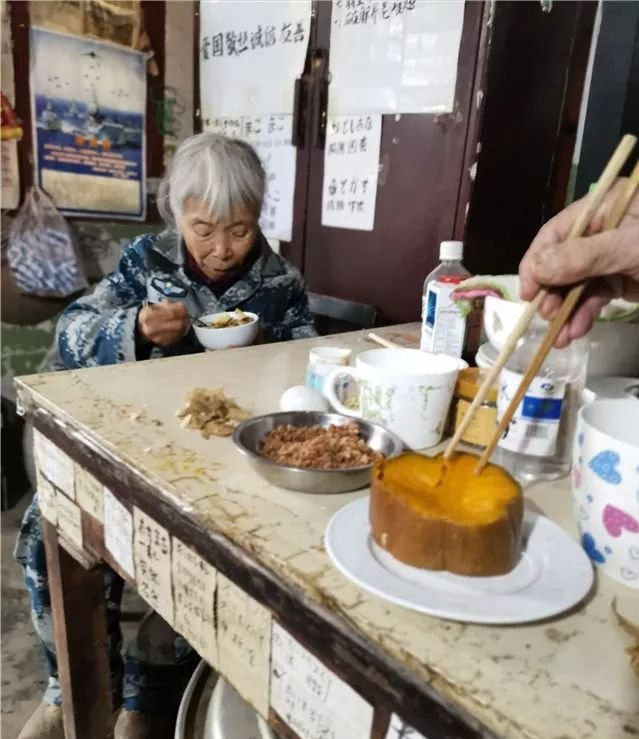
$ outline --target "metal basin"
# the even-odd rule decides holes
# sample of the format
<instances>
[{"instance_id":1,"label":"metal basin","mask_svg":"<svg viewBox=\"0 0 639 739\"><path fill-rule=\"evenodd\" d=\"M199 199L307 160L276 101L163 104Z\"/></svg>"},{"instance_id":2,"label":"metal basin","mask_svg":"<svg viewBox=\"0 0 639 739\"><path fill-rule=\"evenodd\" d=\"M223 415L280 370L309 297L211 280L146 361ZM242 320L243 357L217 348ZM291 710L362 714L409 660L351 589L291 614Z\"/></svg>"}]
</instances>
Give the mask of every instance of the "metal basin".
<instances>
[{"instance_id":1,"label":"metal basin","mask_svg":"<svg viewBox=\"0 0 639 739\"><path fill-rule=\"evenodd\" d=\"M352 418L338 414L315 412L286 412L269 414L251 419L238 426L233 435L233 441L240 452L247 457L251 465L256 472L273 485L296 491L315 494L343 493L366 487L370 482L371 465L346 469L320 469L304 468L282 465L263 457L259 452L260 444L263 438L277 427L284 425L303 427L317 425L326 428L332 425L343 425L347 423L354 423L358 426L361 437L369 447L382 453L388 458L398 455L403 449L403 444L397 436L383 427L361 419Z\"/></svg>"}]
</instances>

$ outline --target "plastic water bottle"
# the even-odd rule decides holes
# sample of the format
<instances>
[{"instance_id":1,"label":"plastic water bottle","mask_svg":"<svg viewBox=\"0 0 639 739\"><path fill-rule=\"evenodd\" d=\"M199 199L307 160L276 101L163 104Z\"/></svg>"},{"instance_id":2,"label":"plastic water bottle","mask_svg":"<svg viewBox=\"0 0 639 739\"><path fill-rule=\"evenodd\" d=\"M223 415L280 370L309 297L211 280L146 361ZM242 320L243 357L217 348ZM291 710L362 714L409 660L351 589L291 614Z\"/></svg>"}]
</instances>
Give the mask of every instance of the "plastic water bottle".
<instances>
[{"instance_id":1,"label":"plastic water bottle","mask_svg":"<svg viewBox=\"0 0 639 739\"><path fill-rule=\"evenodd\" d=\"M552 349L525 394L491 460L509 471L522 482L558 479L570 471L573 439L586 376L589 342L583 338L572 342L566 349ZM544 337L546 329L529 329L501 372L497 405L497 417L501 418L518 387Z\"/></svg>"},{"instance_id":2,"label":"plastic water bottle","mask_svg":"<svg viewBox=\"0 0 639 739\"><path fill-rule=\"evenodd\" d=\"M461 357L464 352L467 329L467 319L460 312L456 304L451 298L451 294L458 284L471 276L461 262L463 255L463 241L443 241L440 246L439 258L440 262L439 266L429 274L424 282L422 308L421 350L430 352L446 354Z\"/></svg>"}]
</instances>

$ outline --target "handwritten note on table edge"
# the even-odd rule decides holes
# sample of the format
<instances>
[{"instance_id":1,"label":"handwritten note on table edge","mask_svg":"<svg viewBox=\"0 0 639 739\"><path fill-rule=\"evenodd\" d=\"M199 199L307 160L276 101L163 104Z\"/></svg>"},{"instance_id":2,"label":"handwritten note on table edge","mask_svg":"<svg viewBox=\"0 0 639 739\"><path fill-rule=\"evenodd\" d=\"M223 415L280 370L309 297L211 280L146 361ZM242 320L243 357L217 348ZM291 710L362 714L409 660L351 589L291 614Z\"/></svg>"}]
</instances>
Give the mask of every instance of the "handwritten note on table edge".
<instances>
[{"instance_id":1,"label":"handwritten note on table edge","mask_svg":"<svg viewBox=\"0 0 639 739\"><path fill-rule=\"evenodd\" d=\"M49 480L56 487L72 499L75 499L74 473L73 461L49 439L35 429L34 434L34 448L36 464L41 474Z\"/></svg>"},{"instance_id":2,"label":"handwritten note on table edge","mask_svg":"<svg viewBox=\"0 0 639 739\"><path fill-rule=\"evenodd\" d=\"M56 492L54 486L45 478L41 474L38 469L37 474L37 485L38 505L41 515L50 523L55 527L57 524L56 497Z\"/></svg>"},{"instance_id":3,"label":"handwritten note on table edge","mask_svg":"<svg viewBox=\"0 0 639 739\"><path fill-rule=\"evenodd\" d=\"M208 663L213 669L218 667L218 654L215 627L214 602L217 582L217 573L214 567L206 562L195 552L175 537L172 537L172 564L175 628Z\"/></svg>"},{"instance_id":4,"label":"handwritten note on table edge","mask_svg":"<svg viewBox=\"0 0 639 739\"><path fill-rule=\"evenodd\" d=\"M169 624L173 625L174 619L171 560L171 539L169 533L153 519L136 506L133 507L133 554L136 584L139 595Z\"/></svg>"},{"instance_id":5,"label":"handwritten note on table edge","mask_svg":"<svg viewBox=\"0 0 639 739\"><path fill-rule=\"evenodd\" d=\"M81 511L79 506L62 493L58 493L56 497L57 525L59 530L66 539L81 551L83 547L83 541Z\"/></svg>"},{"instance_id":6,"label":"handwritten note on table edge","mask_svg":"<svg viewBox=\"0 0 639 739\"><path fill-rule=\"evenodd\" d=\"M131 513L117 499L108 488L104 488L104 538L105 546L118 564L130 577L134 578L133 543L133 521Z\"/></svg>"},{"instance_id":7,"label":"handwritten note on table edge","mask_svg":"<svg viewBox=\"0 0 639 739\"><path fill-rule=\"evenodd\" d=\"M75 467L75 497L78 504L84 511L103 524L104 518L104 486L90 473L81 466L76 464Z\"/></svg>"},{"instance_id":8,"label":"handwritten note on table edge","mask_svg":"<svg viewBox=\"0 0 639 739\"><path fill-rule=\"evenodd\" d=\"M270 704L279 716L303 739L370 739L373 721L373 708L343 680L333 673L277 623L273 623L272 632Z\"/></svg>"},{"instance_id":9,"label":"handwritten note on table edge","mask_svg":"<svg viewBox=\"0 0 639 739\"><path fill-rule=\"evenodd\" d=\"M264 717L268 716L271 636L271 615L269 611L218 572L218 651L219 669L240 694L247 701Z\"/></svg>"}]
</instances>

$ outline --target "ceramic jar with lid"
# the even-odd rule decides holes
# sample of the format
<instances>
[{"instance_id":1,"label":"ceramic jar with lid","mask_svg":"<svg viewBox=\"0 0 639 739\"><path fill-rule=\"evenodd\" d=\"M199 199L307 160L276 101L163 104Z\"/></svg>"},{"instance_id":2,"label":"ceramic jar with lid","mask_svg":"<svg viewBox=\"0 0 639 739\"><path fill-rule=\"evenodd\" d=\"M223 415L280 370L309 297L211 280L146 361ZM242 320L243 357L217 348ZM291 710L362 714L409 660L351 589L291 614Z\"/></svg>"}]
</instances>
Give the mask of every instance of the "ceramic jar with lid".
<instances>
[{"instance_id":1,"label":"ceramic jar with lid","mask_svg":"<svg viewBox=\"0 0 639 739\"><path fill-rule=\"evenodd\" d=\"M490 441L497 424L497 400L498 390L497 386L492 386L486 398L476 411L469 426L461 437L461 441L478 449L484 449ZM486 377L486 370L475 367L461 370L456 383L451 411L452 433L457 429Z\"/></svg>"}]
</instances>

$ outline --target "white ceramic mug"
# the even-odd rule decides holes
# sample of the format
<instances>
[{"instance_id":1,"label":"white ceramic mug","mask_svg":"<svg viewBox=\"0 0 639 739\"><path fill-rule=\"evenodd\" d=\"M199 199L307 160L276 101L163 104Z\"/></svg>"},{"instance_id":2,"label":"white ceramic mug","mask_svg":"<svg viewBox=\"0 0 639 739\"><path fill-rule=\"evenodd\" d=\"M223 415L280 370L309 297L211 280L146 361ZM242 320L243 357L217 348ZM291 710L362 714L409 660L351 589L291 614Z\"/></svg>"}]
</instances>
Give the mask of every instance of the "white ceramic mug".
<instances>
[{"instance_id":1,"label":"white ceramic mug","mask_svg":"<svg viewBox=\"0 0 639 739\"><path fill-rule=\"evenodd\" d=\"M595 401L582 407L579 412L573 454L572 485L576 519L581 537L582 546L602 573L624 584L639 590L639 400L632 398Z\"/></svg>"},{"instance_id":2,"label":"white ceramic mug","mask_svg":"<svg viewBox=\"0 0 639 739\"><path fill-rule=\"evenodd\" d=\"M325 388L326 396L337 411L344 414L363 418L372 422L381 424L397 434L409 448L418 449L432 447L441 441L455 384L459 370L468 366L466 362L456 357L429 353L414 349L380 349L363 352L357 357L355 367L338 368L327 377ZM359 407L355 409L345 406L337 397L335 385L344 374L352 377L357 384Z\"/></svg>"}]
</instances>

